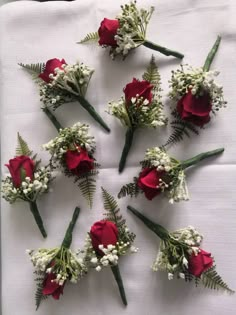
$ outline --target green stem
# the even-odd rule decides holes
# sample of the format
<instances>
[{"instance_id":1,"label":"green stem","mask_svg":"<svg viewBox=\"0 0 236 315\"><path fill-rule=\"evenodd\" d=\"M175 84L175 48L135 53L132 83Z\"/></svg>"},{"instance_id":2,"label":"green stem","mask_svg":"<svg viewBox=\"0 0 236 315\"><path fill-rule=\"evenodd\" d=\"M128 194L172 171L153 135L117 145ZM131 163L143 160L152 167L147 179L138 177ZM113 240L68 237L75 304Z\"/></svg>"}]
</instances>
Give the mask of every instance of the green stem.
<instances>
[{"instance_id":1,"label":"green stem","mask_svg":"<svg viewBox=\"0 0 236 315\"><path fill-rule=\"evenodd\" d=\"M130 211L137 217L153 232L161 239L164 240L168 238L169 238L169 234L168 230L167 230L162 226L156 223L155 223L142 214L134 208L130 206L127 206L127 209Z\"/></svg>"},{"instance_id":2,"label":"green stem","mask_svg":"<svg viewBox=\"0 0 236 315\"><path fill-rule=\"evenodd\" d=\"M143 44L146 47L159 52L167 56L173 56L180 59L183 59L184 55L183 54L176 51L171 50L167 48L156 44L150 41L146 40L145 40Z\"/></svg>"},{"instance_id":3,"label":"green stem","mask_svg":"<svg viewBox=\"0 0 236 315\"><path fill-rule=\"evenodd\" d=\"M113 266L112 265L111 269L113 273L113 274L118 286L121 298L124 305L127 306L127 301L125 291L123 284L122 278L120 273L119 266L117 265Z\"/></svg>"},{"instance_id":4,"label":"green stem","mask_svg":"<svg viewBox=\"0 0 236 315\"><path fill-rule=\"evenodd\" d=\"M127 157L131 147L133 139L134 131L136 131L132 128L128 128L126 133L125 140L125 144L122 153L119 165L119 172L120 174L123 170L125 166Z\"/></svg>"},{"instance_id":5,"label":"green stem","mask_svg":"<svg viewBox=\"0 0 236 315\"><path fill-rule=\"evenodd\" d=\"M60 129L63 129L62 125L59 122L51 111L46 107L44 107L43 110L44 112L52 123L59 133Z\"/></svg>"},{"instance_id":6,"label":"green stem","mask_svg":"<svg viewBox=\"0 0 236 315\"><path fill-rule=\"evenodd\" d=\"M209 71L211 65L218 49L220 44L221 38L220 36L217 36L217 38L214 44L205 61L203 68L203 70L207 72L208 71Z\"/></svg>"},{"instance_id":7,"label":"green stem","mask_svg":"<svg viewBox=\"0 0 236 315\"><path fill-rule=\"evenodd\" d=\"M46 238L47 236L47 234L45 230L41 216L38 209L37 205L35 201L31 202L29 202L30 208L31 211L33 215L37 225L43 237Z\"/></svg>"},{"instance_id":8,"label":"green stem","mask_svg":"<svg viewBox=\"0 0 236 315\"><path fill-rule=\"evenodd\" d=\"M94 108L85 98L80 95L77 95L77 98L82 107L94 118L94 120L98 122L106 131L110 132L110 129L99 114L98 114Z\"/></svg>"},{"instance_id":9,"label":"green stem","mask_svg":"<svg viewBox=\"0 0 236 315\"><path fill-rule=\"evenodd\" d=\"M74 211L73 216L71 222L70 222L68 227L63 241L61 246L68 249L70 248L72 241L72 235L74 227L78 218L80 212L80 208L76 207Z\"/></svg>"},{"instance_id":10,"label":"green stem","mask_svg":"<svg viewBox=\"0 0 236 315\"><path fill-rule=\"evenodd\" d=\"M220 148L218 149L202 153L194 157L187 160L181 162L181 165L183 169L185 169L196 164L201 161L205 159L219 154L223 152L224 150L224 148Z\"/></svg>"}]
</instances>

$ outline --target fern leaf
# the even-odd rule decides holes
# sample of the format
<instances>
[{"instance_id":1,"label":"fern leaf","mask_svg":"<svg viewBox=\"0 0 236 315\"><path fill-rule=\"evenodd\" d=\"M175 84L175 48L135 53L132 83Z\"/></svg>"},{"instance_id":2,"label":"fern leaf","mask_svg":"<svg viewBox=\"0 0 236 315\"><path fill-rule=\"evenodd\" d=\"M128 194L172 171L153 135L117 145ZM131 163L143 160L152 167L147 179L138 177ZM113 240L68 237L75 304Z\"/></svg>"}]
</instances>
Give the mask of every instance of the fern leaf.
<instances>
[{"instance_id":1,"label":"fern leaf","mask_svg":"<svg viewBox=\"0 0 236 315\"><path fill-rule=\"evenodd\" d=\"M118 194L118 198L120 199L120 198L128 196L135 197L138 195L139 191L139 187L138 187L135 179L134 178L135 182L127 184L123 186Z\"/></svg>"},{"instance_id":2,"label":"fern leaf","mask_svg":"<svg viewBox=\"0 0 236 315\"><path fill-rule=\"evenodd\" d=\"M45 63L28 64L19 63L18 65L22 67L31 73L35 79L39 77L37 76L44 71L45 67Z\"/></svg>"},{"instance_id":3,"label":"fern leaf","mask_svg":"<svg viewBox=\"0 0 236 315\"><path fill-rule=\"evenodd\" d=\"M235 292L228 287L228 286L222 279L218 274L215 269L216 269L216 266L210 267L207 271L202 274L201 278L203 285L207 288L213 289L216 290L222 289L226 291L231 294L232 294Z\"/></svg>"},{"instance_id":4,"label":"fern leaf","mask_svg":"<svg viewBox=\"0 0 236 315\"><path fill-rule=\"evenodd\" d=\"M18 131L17 138L18 144L16 150L16 156L24 155L27 156L31 156L32 152L29 148L27 144L20 135Z\"/></svg>"},{"instance_id":5,"label":"fern leaf","mask_svg":"<svg viewBox=\"0 0 236 315\"><path fill-rule=\"evenodd\" d=\"M86 199L88 203L90 208L92 208L93 202L93 196L96 190L96 180L93 178L89 176L85 176L85 177L78 185L84 198Z\"/></svg>"},{"instance_id":6,"label":"fern leaf","mask_svg":"<svg viewBox=\"0 0 236 315\"><path fill-rule=\"evenodd\" d=\"M98 32L90 32L92 33L88 33L85 38L84 37L81 41L77 42L80 44L81 43L85 43L91 41L97 41L99 40L99 36Z\"/></svg>"},{"instance_id":7,"label":"fern leaf","mask_svg":"<svg viewBox=\"0 0 236 315\"><path fill-rule=\"evenodd\" d=\"M156 85L160 83L160 75L157 66L155 62L155 59L153 55L152 54L151 60L147 69L143 75L143 79L148 81L154 85Z\"/></svg>"},{"instance_id":8,"label":"fern leaf","mask_svg":"<svg viewBox=\"0 0 236 315\"><path fill-rule=\"evenodd\" d=\"M45 278L45 273L41 271L37 271L33 272L38 276L35 280L36 282L36 289L35 298L36 310L38 309L40 305L43 300L47 299L48 296L47 295L43 295L43 286Z\"/></svg>"}]
</instances>

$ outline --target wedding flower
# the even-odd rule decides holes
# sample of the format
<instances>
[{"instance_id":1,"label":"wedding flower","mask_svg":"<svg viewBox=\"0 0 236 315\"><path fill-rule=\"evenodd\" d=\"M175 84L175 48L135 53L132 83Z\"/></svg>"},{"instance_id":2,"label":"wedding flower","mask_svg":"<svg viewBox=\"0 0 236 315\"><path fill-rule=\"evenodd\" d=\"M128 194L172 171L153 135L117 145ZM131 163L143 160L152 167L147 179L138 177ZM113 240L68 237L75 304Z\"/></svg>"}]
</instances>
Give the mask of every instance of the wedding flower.
<instances>
[{"instance_id":1,"label":"wedding flower","mask_svg":"<svg viewBox=\"0 0 236 315\"><path fill-rule=\"evenodd\" d=\"M33 77L39 85L40 93L40 99L44 104L44 111L51 107L55 110L60 106L65 103L76 101L78 101L81 105L107 132L111 131L104 121L91 104L84 98L91 78L94 71L93 69L79 62L72 65L67 63L64 59L60 60L55 58L47 61L46 64L18 64L33 74Z\"/></svg>"},{"instance_id":2,"label":"wedding flower","mask_svg":"<svg viewBox=\"0 0 236 315\"><path fill-rule=\"evenodd\" d=\"M184 161L179 161L169 156L163 148L155 147L147 150L144 159L140 164L142 165L142 169L138 177L135 177L133 182L123 186L118 195L119 198L129 195L132 197L137 196L139 192L144 193L146 198L150 200L162 193L165 193L169 199L169 203L173 203L175 201L188 200L189 196L185 178L185 174L184 170L206 158L216 155L223 152L223 148L203 153Z\"/></svg>"},{"instance_id":3,"label":"wedding flower","mask_svg":"<svg viewBox=\"0 0 236 315\"><path fill-rule=\"evenodd\" d=\"M8 164L5 165L9 168L10 175L5 176L7 177L2 180L2 186L1 190L3 194L2 197L11 204L15 203L16 201L21 200L28 202L32 213L40 231L44 238L47 236L43 223L42 219L39 212L36 201L39 196L50 191L48 190L53 179L52 173L49 166L44 167L40 165L40 161L36 160L37 155L32 156L32 152L29 148L27 144L18 133L18 145L16 151L16 156L12 159L10 159Z\"/></svg>"},{"instance_id":4,"label":"wedding flower","mask_svg":"<svg viewBox=\"0 0 236 315\"><path fill-rule=\"evenodd\" d=\"M72 235L75 224L79 215L80 209L76 207L71 221L68 227L64 238L62 243L60 247L50 249L40 248L37 250L32 250L28 251L32 263L35 268L35 273L37 276L37 289L35 297L37 310L43 298L46 298L47 296L51 296L55 299L58 300L63 292L65 284L69 282L76 283L79 279L86 274L87 270L82 258L78 257L78 254L72 251L70 248L72 241Z\"/></svg>"},{"instance_id":5,"label":"wedding flower","mask_svg":"<svg viewBox=\"0 0 236 315\"><path fill-rule=\"evenodd\" d=\"M172 72L170 83L171 90L169 94L171 99L177 102L174 106L172 114L174 116L174 120L171 124L174 130L173 134L169 138L166 143L165 146L175 143L183 139L184 135L190 136L190 132L198 134L198 130L196 127L202 127L209 123L213 114L215 114L222 108L226 107L226 102L224 99L222 86L215 81L215 77L219 75L219 71L211 71L209 70L219 46L221 38L220 39L219 35L207 58L203 67L195 68L189 65L181 65L181 68Z\"/></svg>"},{"instance_id":6,"label":"wedding flower","mask_svg":"<svg viewBox=\"0 0 236 315\"><path fill-rule=\"evenodd\" d=\"M110 19L104 18L99 28L98 32L90 33L82 40L78 43L84 43L93 40L98 41L99 45L110 48L110 54L113 60L117 55L121 55L124 59L130 51L142 45L148 48L158 51L163 54L167 56L174 56L181 59L185 56L184 55L175 51L170 50L164 47L158 45L151 42L146 39L146 32L148 24L154 11L154 7L152 7L148 10L142 8L138 9L136 5L136 1L131 1L130 4L121 5L122 12L114 19Z\"/></svg>"},{"instance_id":7,"label":"wedding flower","mask_svg":"<svg viewBox=\"0 0 236 315\"><path fill-rule=\"evenodd\" d=\"M205 287L218 290L222 289L230 293L234 293L216 272L216 267L214 263L214 260L210 253L203 250L199 247L203 239L202 235L193 227L191 226L172 232L167 231L164 227L152 221L131 206L126 207L138 218L153 232L161 239L160 246L160 250L152 267L153 271L161 270L166 272L169 280L171 280L175 277L189 281L194 280L197 286L200 281Z\"/></svg>"},{"instance_id":8,"label":"wedding flower","mask_svg":"<svg viewBox=\"0 0 236 315\"><path fill-rule=\"evenodd\" d=\"M124 89L124 96L117 102L113 101L109 103L109 113L118 118L124 126L128 127L126 134L125 144L120 161L119 168L119 172L123 171L129 151L131 147L135 130L139 128L155 128L158 126L163 126L168 122L163 113L163 107L160 94L161 89L160 86L160 76L153 56L149 65L143 76L142 82L134 78L132 82L128 83Z\"/></svg>"},{"instance_id":9,"label":"wedding flower","mask_svg":"<svg viewBox=\"0 0 236 315\"><path fill-rule=\"evenodd\" d=\"M94 223L88 234L83 252L84 252L84 261L88 268L93 268L100 273L103 267L110 267L117 282L122 300L125 306L127 302L124 288L118 265L119 257L131 253L137 252L137 249L133 245L135 235L127 228L126 224L119 211L117 203L113 197L108 194L106 190L102 188L102 192L104 201L104 207L106 211L105 215L105 219Z\"/></svg>"}]
</instances>

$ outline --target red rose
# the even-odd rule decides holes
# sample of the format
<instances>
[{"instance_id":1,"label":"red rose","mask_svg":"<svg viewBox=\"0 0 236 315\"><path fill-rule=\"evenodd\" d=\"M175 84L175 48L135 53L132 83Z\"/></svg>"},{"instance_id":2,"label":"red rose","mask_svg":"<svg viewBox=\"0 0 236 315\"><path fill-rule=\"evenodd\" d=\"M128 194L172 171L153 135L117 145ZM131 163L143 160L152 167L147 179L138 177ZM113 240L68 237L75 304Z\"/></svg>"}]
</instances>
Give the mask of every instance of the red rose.
<instances>
[{"instance_id":1,"label":"red rose","mask_svg":"<svg viewBox=\"0 0 236 315\"><path fill-rule=\"evenodd\" d=\"M161 189L159 185L159 181L163 176L163 175L167 173L164 171L159 171L155 168L144 168L138 178L138 186L143 190L145 195L148 200L152 200L153 198L161 193Z\"/></svg>"},{"instance_id":2,"label":"red rose","mask_svg":"<svg viewBox=\"0 0 236 315\"><path fill-rule=\"evenodd\" d=\"M104 245L102 246L107 247L107 245L114 245L117 243L118 237L118 231L117 227L113 222L105 220L101 220L93 224L90 231L90 236L92 241L92 245L96 252L103 256L105 254L99 249L99 245Z\"/></svg>"},{"instance_id":3,"label":"red rose","mask_svg":"<svg viewBox=\"0 0 236 315\"><path fill-rule=\"evenodd\" d=\"M134 96L136 98L137 94L139 97L143 97L144 101L146 98L151 104L152 98L152 93L151 93L153 86L150 82L145 80L141 81L137 80L138 79L133 78L133 80L130 84L129 82L124 89L126 103L129 103Z\"/></svg>"},{"instance_id":4,"label":"red rose","mask_svg":"<svg viewBox=\"0 0 236 315\"><path fill-rule=\"evenodd\" d=\"M65 161L68 169L74 174L79 176L80 175L88 172L92 169L94 168L94 159L89 157L88 153L85 149L79 148L79 152L76 150L68 150L65 154Z\"/></svg>"},{"instance_id":5,"label":"red rose","mask_svg":"<svg viewBox=\"0 0 236 315\"><path fill-rule=\"evenodd\" d=\"M60 298L60 294L63 294L63 288L64 290L65 281L62 286L58 282L52 281L56 279L56 275L53 273L48 273L44 281L42 293L44 294L42 295L52 295L53 298L57 300Z\"/></svg>"},{"instance_id":6,"label":"red rose","mask_svg":"<svg viewBox=\"0 0 236 315\"><path fill-rule=\"evenodd\" d=\"M210 121L210 115L209 115L212 108L212 105L210 96L207 92L201 96L196 96L191 93L191 90L189 90L188 93L183 96L178 102L177 106L177 110L179 114L183 120L187 120L195 125L202 127L202 126Z\"/></svg>"},{"instance_id":7,"label":"red rose","mask_svg":"<svg viewBox=\"0 0 236 315\"><path fill-rule=\"evenodd\" d=\"M189 262L188 269L189 273L197 277L200 277L202 273L210 268L213 264L213 260L210 253L203 251L205 250L200 249L200 251L196 256L193 252L189 259L188 264Z\"/></svg>"},{"instance_id":8,"label":"red rose","mask_svg":"<svg viewBox=\"0 0 236 315\"><path fill-rule=\"evenodd\" d=\"M19 187L26 177L28 177L32 180L33 179L34 169L35 166L34 161L27 156L21 155L23 156L18 156L14 158L9 160L9 164L6 164L10 172L14 186L17 188Z\"/></svg>"},{"instance_id":9,"label":"red rose","mask_svg":"<svg viewBox=\"0 0 236 315\"><path fill-rule=\"evenodd\" d=\"M101 23L100 27L98 31L99 37L99 45L115 46L117 45L114 36L117 35L117 30L119 27L119 21L115 19L116 20L112 20L105 18L104 19Z\"/></svg>"},{"instance_id":10,"label":"red rose","mask_svg":"<svg viewBox=\"0 0 236 315\"><path fill-rule=\"evenodd\" d=\"M62 65L66 64L65 60L63 58L60 62L60 60L56 58L49 60L46 63L46 65L44 70L40 75L39 73L39 77L47 83L49 83L52 79L48 76L51 74L56 74L55 72L55 68L63 69Z\"/></svg>"}]
</instances>

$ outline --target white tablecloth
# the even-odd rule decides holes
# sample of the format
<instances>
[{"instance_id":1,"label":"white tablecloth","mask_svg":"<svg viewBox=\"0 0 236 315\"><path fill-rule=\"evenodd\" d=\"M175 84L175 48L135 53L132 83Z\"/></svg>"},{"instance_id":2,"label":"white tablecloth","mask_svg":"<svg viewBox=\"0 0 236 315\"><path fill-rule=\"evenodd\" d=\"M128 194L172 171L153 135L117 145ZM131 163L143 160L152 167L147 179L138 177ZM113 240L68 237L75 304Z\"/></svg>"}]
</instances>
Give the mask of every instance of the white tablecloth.
<instances>
[{"instance_id":1,"label":"white tablecloth","mask_svg":"<svg viewBox=\"0 0 236 315\"><path fill-rule=\"evenodd\" d=\"M97 190L93 210L89 209L73 181L58 173L51 193L37 201L49 235L45 241L41 237L24 202L11 205L1 200L2 292L2 315L33 315L35 310L34 299L35 284L33 278L33 268L25 252L25 248L52 247L60 244L75 205L80 205L82 210L74 232L73 249L83 245L86 233L94 222L102 217L103 209L100 186L104 187L115 196L123 184L129 182L139 169L138 162L142 159L146 148L163 143L171 129L141 130L137 132L127 163L127 167L122 175L118 174L117 167L124 141L125 130L115 118L105 113L108 101L120 98L124 86L134 77L141 78L153 52L143 46L124 61L112 61L106 51L94 45L75 45L85 34L96 30L104 17L113 18L120 10L119 5L125 1L104 1L87 0L71 2L15 2L0 8L0 83L2 148L1 156L3 177L7 172L5 165L15 152L17 130L27 140L33 150L40 153L43 163L50 157L40 149L41 145L57 135L56 131L41 110L37 87L30 76L16 64L43 62L55 57L64 58L69 64L79 60L95 68L95 72L88 90L87 98L97 109L113 129L110 135L106 134L77 103L66 104L56 111L57 118L67 127L79 120L91 124L91 133L95 135L97 143L96 157L102 166L97 182ZM100 273L93 271L77 285L67 285L60 301L55 301L51 298L40 306L37 314L66 314L97 315L101 314L152 315L182 315L235 314L236 302L235 297L198 287L180 280L168 281L166 273L153 273L150 268L158 250L159 240L142 223L126 211L126 205L130 204L144 211L146 215L172 230L192 224L205 236L202 247L214 255L219 273L229 286L236 289L235 261L236 257L236 196L235 192L236 162L235 128L236 114L236 81L235 77L236 61L236 25L235 21L236 3L232 0L174 0L144 0L140 0L138 5L148 7L153 4L156 8L148 28L148 36L150 40L185 53L185 61L197 66L201 66L218 33L222 36L222 42L212 67L221 71L219 82L223 84L228 107L220 112L200 133L172 148L171 153L181 160L203 151L223 146L227 149L222 156L207 161L188 171L188 181L191 198L189 202L170 205L166 199L159 197L150 202L141 196L137 199L121 199L119 204L131 230L137 234L136 244L140 249L139 253L121 258L120 265L129 305L126 309L122 305L116 284L109 269L105 269ZM172 69L176 69L180 61L155 53L162 79L163 101L167 102L168 80ZM171 112L166 105L166 113Z\"/></svg>"}]
</instances>

